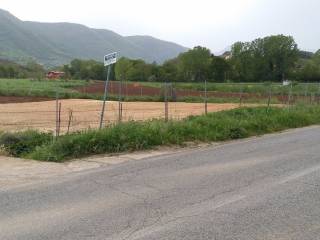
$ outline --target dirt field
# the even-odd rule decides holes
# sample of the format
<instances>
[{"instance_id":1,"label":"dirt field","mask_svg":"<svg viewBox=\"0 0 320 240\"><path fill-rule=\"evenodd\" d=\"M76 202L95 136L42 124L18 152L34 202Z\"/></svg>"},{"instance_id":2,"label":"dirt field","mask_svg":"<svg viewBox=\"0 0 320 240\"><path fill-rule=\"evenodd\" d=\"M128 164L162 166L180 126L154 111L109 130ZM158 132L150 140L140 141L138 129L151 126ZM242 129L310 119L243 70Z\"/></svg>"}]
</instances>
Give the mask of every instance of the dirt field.
<instances>
[{"instance_id":1,"label":"dirt field","mask_svg":"<svg viewBox=\"0 0 320 240\"><path fill-rule=\"evenodd\" d=\"M123 83L122 95L127 96L159 96L163 95L163 90L159 88L154 87L144 86L138 83ZM249 99L268 99L268 94L263 95L254 93L232 93L207 91L207 97L218 98L240 98L240 95L244 100ZM75 90L83 93L98 94L103 94L105 86L103 81L96 81L88 86L75 88ZM177 98L182 97L204 97L205 93L202 91L191 90L171 89L169 86L168 92L169 96L175 95ZM110 94L117 95L119 92L119 82L115 82L111 81L108 86L108 90ZM278 101L283 103L287 101L288 96L275 95Z\"/></svg>"},{"instance_id":2,"label":"dirt field","mask_svg":"<svg viewBox=\"0 0 320 240\"><path fill-rule=\"evenodd\" d=\"M46 131L54 131L56 124L56 118L55 113L56 105L56 101L47 101L43 102L19 103L0 104L0 130L10 131L23 130L31 128ZM70 131L75 131L90 128L98 128L102 101L90 100L70 99L72 100L61 100L62 111L61 116L61 132L65 133L68 127L69 111L73 110L73 118L70 125ZM125 102L123 105L123 121L135 120L139 121L156 118L164 118L164 103L150 102ZM179 103L169 103L169 118L174 119L181 119L191 115L199 115L204 113L204 104L198 103ZM105 116L106 124L114 123L118 121L118 102L108 102L106 108ZM236 108L239 104L208 104L208 111L212 112Z\"/></svg>"},{"instance_id":3,"label":"dirt field","mask_svg":"<svg viewBox=\"0 0 320 240\"><path fill-rule=\"evenodd\" d=\"M24 97L14 96L0 96L0 104L15 103L33 102L39 102L52 100L50 98L42 97L32 97L28 96Z\"/></svg>"},{"instance_id":4,"label":"dirt field","mask_svg":"<svg viewBox=\"0 0 320 240\"><path fill-rule=\"evenodd\" d=\"M127 96L160 96L162 92L160 88L151 87L143 86L137 83L123 83L122 95ZM91 84L88 86L78 87L74 89L82 93L98 94L102 94L104 93L105 83L102 81L95 81L95 82ZM119 82L116 82L110 81L108 85L108 92L111 94L117 95L119 92Z\"/></svg>"}]
</instances>

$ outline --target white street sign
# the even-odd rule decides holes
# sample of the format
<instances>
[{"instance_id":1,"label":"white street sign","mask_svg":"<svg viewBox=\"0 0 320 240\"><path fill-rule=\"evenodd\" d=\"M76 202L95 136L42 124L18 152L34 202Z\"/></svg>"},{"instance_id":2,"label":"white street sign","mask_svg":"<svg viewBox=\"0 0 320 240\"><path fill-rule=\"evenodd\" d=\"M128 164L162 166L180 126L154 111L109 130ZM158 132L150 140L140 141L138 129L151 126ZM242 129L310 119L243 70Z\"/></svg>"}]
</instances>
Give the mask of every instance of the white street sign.
<instances>
[{"instance_id":1,"label":"white street sign","mask_svg":"<svg viewBox=\"0 0 320 240\"><path fill-rule=\"evenodd\" d=\"M104 66L109 66L107 65L115 64L117 61L117 52L115 52L104 56Z\"/></svg>"}]
</instances>

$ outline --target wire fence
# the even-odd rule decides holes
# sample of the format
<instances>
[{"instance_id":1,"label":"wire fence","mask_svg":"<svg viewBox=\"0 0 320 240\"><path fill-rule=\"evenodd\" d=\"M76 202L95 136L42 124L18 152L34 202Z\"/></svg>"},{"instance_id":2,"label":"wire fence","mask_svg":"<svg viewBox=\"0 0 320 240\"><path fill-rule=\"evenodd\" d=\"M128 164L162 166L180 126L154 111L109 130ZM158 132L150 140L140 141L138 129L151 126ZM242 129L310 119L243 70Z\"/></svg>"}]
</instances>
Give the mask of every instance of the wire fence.
<instances>
[{"instance_id":1,"label":"wire fence","mask_svg":"<svg viewBox=\"0 0 320 240\"><path fill-rule=\"evenodd\" d=\"M121 84L112 82L109 86L109 94L117 97L120 102L112 101L107 102L103 124L105 126L113 125L118 123L128 121L144 121L152 119L176 120L180 120L191 115L200 115L212 112L231 109L244 106L260 105L269 106L273 104L277 104L281 106L289 106L298 102L302 102L310 104L320 104L320 95L316 93L306 91L302 94L295 94L290 90L285 94L272 93L272 89L268 89L263 93L249 93L241 91L229 93L209 91L179 90L174 88L172 84L165 83L161 88L146 87L139 84ZM77 131L99 128L102 105L101 101L78 99L65 99L58 99L63 95L57 87L57 90L50 89L50 95L58 97L56 100L48 101L5 104L0 104L0 130L7 131L17 131L29 129L37 129L43 131L52 131L57 135ZM98 83L102 86L86 87L81 87L83 94L101 94L100 90L104 83ZM32 99L38 95L43 97L42 93L47 93L49 90L33 88L32 90L28 89L24 89ZM139 102L130 102L124 101L131 97L137 97L137 92L141 98ZM64 93L73 94L76 98L78 93L73 89L64 89ZM19 92L18 88L6 91L2 89L1 90L9 95L13 92ZM152 101L143 101L148 97L153 97Z\"/></svg>"},{"instance_id":2,"label":"wire fence","mask_svg":"<svg viewBox=\"0 0 320 240\"><path fill-rule=\"evenodd\" d=\"M95 128L99 127L101 111L101 102L89 100L58 100L61 105L61 109L56 111L55 101L18 104L4 104L0 105L0 130L13 131L29 129L38 129L44 131L52 131L57 134ZM122 103L121 114L119 116L118 102L107 102L107 108L105 111L105 119L103 123L106 126L127 121L143 121L153 119L164 119L165 114L164 111L163 103L128 103L126 102ZM200 103L189 104L177 103L167 103L170 109L168 112L168 118L171 119L179 120L189 115L196 115L203 114L203 110Z\"/></svg>"}]
</instances>

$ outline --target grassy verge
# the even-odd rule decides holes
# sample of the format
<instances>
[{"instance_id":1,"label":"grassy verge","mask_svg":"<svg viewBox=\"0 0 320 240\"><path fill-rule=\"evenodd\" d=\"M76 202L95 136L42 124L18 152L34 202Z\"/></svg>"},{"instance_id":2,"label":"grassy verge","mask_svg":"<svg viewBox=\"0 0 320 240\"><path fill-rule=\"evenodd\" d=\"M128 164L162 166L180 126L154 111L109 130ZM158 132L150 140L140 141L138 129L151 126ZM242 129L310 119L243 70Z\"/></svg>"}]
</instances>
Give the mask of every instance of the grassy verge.
<instances>
[{"instance_id":1,"label":"grassy verge","mask_svg":"<svg viewBox=\"0 0 320 240\"><path fill-rule=\"evenodd\" d=\"M51 136L33 132L29 133L20 133L25 137L14 138L13 144L9 141L4 141L6 134L2 134L0 143L5 149L13 155L37 160L61 162L69 159L86 156L94 154L111 153L149 149L156 146L165 145L180 145L190 141L208 142L215 141L222 141L241 138L268 133L320 123L320 106L296 106L289 109L283 108L270 108L268 111L265 107L249 108L244 108L209 114L205 116L190 117L182 121L171 121L167 123L163 121L156 120L145 122L130 122L117 125L101 130L90 130L62 136L57 140L53 141ZM39 139L40 135L45 140L41 141L35 141L34 138ZM19 145L22 140L27 146L23 144ZM15 150L17 145L20 151Z\"/></svg>"}]
</instances>

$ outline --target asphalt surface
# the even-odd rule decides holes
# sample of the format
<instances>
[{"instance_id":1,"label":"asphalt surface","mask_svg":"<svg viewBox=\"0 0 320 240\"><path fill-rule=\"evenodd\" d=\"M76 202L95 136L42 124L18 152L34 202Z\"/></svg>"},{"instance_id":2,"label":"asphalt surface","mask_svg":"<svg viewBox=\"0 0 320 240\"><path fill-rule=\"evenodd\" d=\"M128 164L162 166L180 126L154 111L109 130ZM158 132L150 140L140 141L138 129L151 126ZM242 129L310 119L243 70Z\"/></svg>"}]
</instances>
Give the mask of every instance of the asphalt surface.
<instances>
[{"instance_id":1,"label":"asphalt surface","mask_svg":"<svg viewBox=\"0 0 320 240\"><path fill-rule=\"evenodd\" d=\"M210 147L131 162L51 179L32 185L0 191L0 240L21 239L25 240L66 239L71 240L86 239L117 240L124 239L155 240L164 239L169 240L190 239L197 240L208 239L213 240L228 239L233 240L280 239L315 240L320 239L320 127L311 127L278 134L229 143L214 147Z\"/></svg>"}]
</instances>

